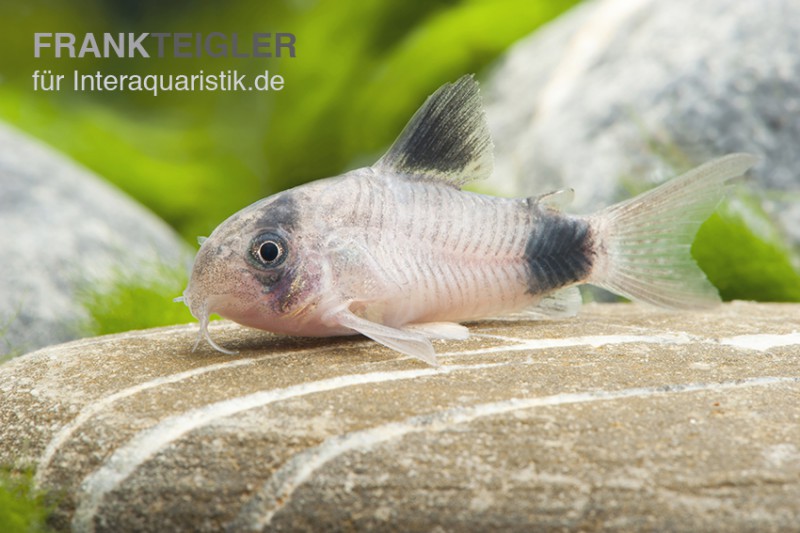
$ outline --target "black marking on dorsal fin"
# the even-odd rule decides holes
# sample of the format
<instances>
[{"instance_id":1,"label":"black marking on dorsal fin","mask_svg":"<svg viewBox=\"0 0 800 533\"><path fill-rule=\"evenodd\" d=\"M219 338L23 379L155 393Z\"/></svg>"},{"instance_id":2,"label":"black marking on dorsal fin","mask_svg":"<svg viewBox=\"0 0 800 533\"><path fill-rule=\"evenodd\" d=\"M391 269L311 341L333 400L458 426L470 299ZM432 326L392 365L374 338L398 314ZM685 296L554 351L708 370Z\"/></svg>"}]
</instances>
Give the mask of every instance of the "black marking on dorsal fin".
<instances>
[{"instance_id":1,"label":"black marking on dorsal fin","mask_svg":"<svg viewBox=\"0 0 800 533\"><path fill-rule=\"evenodd\" d=\"M568 216L538 204L535 198L528 200L532 215L532 227L524 253L524 257L528 272L528 292L532 294L545 294L555 289L586 281L591 271L595 255L593 235L588 220Z\"/></svg>"},{"instance_id":2,"label":"black marking on dorsal fin","mask_svg":"<svg viewBox=\"0 0 800 533\"><path fill-rule=\"evenodd\" d=\"M457 188L469 181L489 177L493 167L493 147L477 83L471 75L465 75L454 83L444 85L428 98L424 104L414 115L387 153L375 164L374 168L417 179L429 179L443 181Z\"/></svg>"}]
</instances>

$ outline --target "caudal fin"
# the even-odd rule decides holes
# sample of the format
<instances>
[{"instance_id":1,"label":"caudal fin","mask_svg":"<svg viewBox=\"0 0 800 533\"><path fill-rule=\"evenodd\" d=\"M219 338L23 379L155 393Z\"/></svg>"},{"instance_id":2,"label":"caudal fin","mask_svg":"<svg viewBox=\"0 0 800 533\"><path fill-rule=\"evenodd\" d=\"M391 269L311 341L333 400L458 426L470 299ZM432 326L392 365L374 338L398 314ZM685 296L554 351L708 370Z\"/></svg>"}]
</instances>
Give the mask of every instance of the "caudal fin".
<instances>
[{"instance_id":1,"label":"caudal fin","mask_svg":"<svg viewBox=\"0 0 800 533\"><path fill-rule=\"evenodd\" d=\"M717 291L691 257L690 249L698 228L710 215L722 197L726 182L745 173L758 160L754 155L739 153L725 156L702 165L654 189L629 200L612 206L592 216L591 221L594 228L596 258L589 282L635 301L640 301L668 308L696 308L709 307L721 301Z\"/></svg>"}]
</instances>

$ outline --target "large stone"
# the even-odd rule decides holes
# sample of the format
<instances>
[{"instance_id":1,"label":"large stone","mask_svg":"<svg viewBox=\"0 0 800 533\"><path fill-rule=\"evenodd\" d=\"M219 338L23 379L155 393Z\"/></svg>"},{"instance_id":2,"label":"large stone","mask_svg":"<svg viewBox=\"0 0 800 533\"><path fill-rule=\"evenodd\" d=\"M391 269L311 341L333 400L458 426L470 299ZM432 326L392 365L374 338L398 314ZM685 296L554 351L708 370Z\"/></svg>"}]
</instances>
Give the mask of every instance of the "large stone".
<instances>
[{"instance_id":1,"label":"large stone","mask_svg":"<svg viewBox=\"0 0 800 533\"><path fill-rule=\"evenodd\" d=\"M211 531L227 526L233 530L317 530L368 529L460 531L566 529L589 530L775 531L797 529L800 518L800 305L736 303L707 312L668 313L632 305L590 305L575 319L546 322L485 322L474 324L470 341L436 343L442 368L431 368L362 338L306 339L280 337L222 322L211 324L215 340L240 352L233 357L217 353L204 344L192 353L197 326L180 326L77 341L28 354L0 367L0 462L37 468L37 482L57 497L55 527L80 531Z\"/></svg>"},{"instance_id":2,"label":"large stone","mask_svg":"<svg viewBox=\"0 0 800 533\"><path fill-rule=\"evenodd\" d=\"M3 251L0 274L0 358L79 337L88 315L76 295L116 276L152 276L159 265L180 265L190 260L189 248L172 229L154 215L90 172L38 142L0 123L0 247Z\"/></svg>"},{"instance_id":3,"label":"large stone","mask_svg":"<svg viewBox=\"0 0 800 533\"><path fill-rule=\"evenodd\" d=\"M800 243L800 149L800 39L800 3L789 0L743 2L732 0L673 0L604 0L584 3L515 46L492 75L487 85L488 117L497 148L494 187L508 194L539 194L565 187L575 188L575 210L583 214L618 201L700 163L730 152L748 151L763 157L752 173L762 188L766 207L795 243Z\"/></svg>"}]
</instances>

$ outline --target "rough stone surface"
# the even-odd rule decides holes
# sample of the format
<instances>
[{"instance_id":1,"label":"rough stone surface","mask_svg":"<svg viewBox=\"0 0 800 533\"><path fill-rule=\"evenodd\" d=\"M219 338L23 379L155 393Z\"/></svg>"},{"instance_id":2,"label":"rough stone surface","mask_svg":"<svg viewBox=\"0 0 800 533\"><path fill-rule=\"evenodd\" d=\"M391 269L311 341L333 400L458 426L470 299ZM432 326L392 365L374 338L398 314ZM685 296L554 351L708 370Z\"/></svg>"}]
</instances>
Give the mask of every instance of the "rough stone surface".
<instances>
[{"instance_id":1,"label":"rough stone surface","mask_svg":"<svg viewBox=\"0 0 800 533\"><path fill-rule=\"evenodd\" d=\"M161 263L177 265L190 260L188 246L163 222L139 205L89 172L38 142L0 123L0 247L3 251L0 274L0 357L75 338L79 335L78 325L87 315L76 299L76 291L121 273L146 272Z\"/></svg>"},{"instance_id":2,"label":"rough stone surface","mask_svg":"<svg viewBox=\"0 0 800 533\"><path fill-rule=\"evenodd\" d=\"M240 352L230 357L204 346L191 353L197 326L173 327L77 341L28 354L0 367L0 463L37 467L37 482L58 498L55 527L80 531L126 531L295 530L387 529L408 531L585 530L779 531L798 528L800 513L800 305L735 303L707 312L668 313L632 305L588 305L576 319L543 322L486 322L470 325L474 336L463 342L437 342L442 368L430 368L362 338L306 339L280 337L219 321L210 327L216 340Z\"/></svg>"},{"instance_id":3,"label":"rough stone surface","mask_svg":"<svg viewBox=\"0 0 800 533\"><path fill-rule=\"evenodd\" d=\"M800 3L789 0L768 0L761 2L675 0L668 2L653 0L607 0L584 3L514 47L487 83L488 115L496 146L495 187L509 194L539 194L569 186L576 190L575 211L585 213L630 196L630 189L645 189L695 165L727 153L745 151L763 157L752 173L762 189L765 206L795 243L800 243L800 118Z\"/></svg>"}]
</instances>

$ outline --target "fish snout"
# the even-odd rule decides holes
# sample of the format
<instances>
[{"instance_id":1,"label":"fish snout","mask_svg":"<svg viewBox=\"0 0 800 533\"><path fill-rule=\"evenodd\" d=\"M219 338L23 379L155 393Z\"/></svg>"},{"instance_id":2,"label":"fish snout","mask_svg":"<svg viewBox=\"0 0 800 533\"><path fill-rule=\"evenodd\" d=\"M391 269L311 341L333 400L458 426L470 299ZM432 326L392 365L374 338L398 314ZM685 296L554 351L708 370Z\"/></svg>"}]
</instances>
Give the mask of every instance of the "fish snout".
<instances>
[{"instance_id":1,"label":"fish snout","mask_svg":"<svg viewBox=\"0 0 800 533\"><path fill-rule=\"evenodd\" d=\"M205 300L195 297L193 292L190 290L191 282L183 292L181 297L174 299L177 301L181 301L188 307L191 314L195 319L202 320L204 316Z\"/></svg>"},{"instance_id":2,"label":"fish snout","mask_svg":"<svg viewBox=\"0 0 800 533\"><path fill-rule=\"evenodd\" d=\"M211 239L206 239L197 253L192 269L187 287L183 293L183 300L194 317L201 321L217 310L211 308L213 300L229 291L233 273L230 270L228 255L222 247L212 246Z\"/></svg>"}]
</instances>

